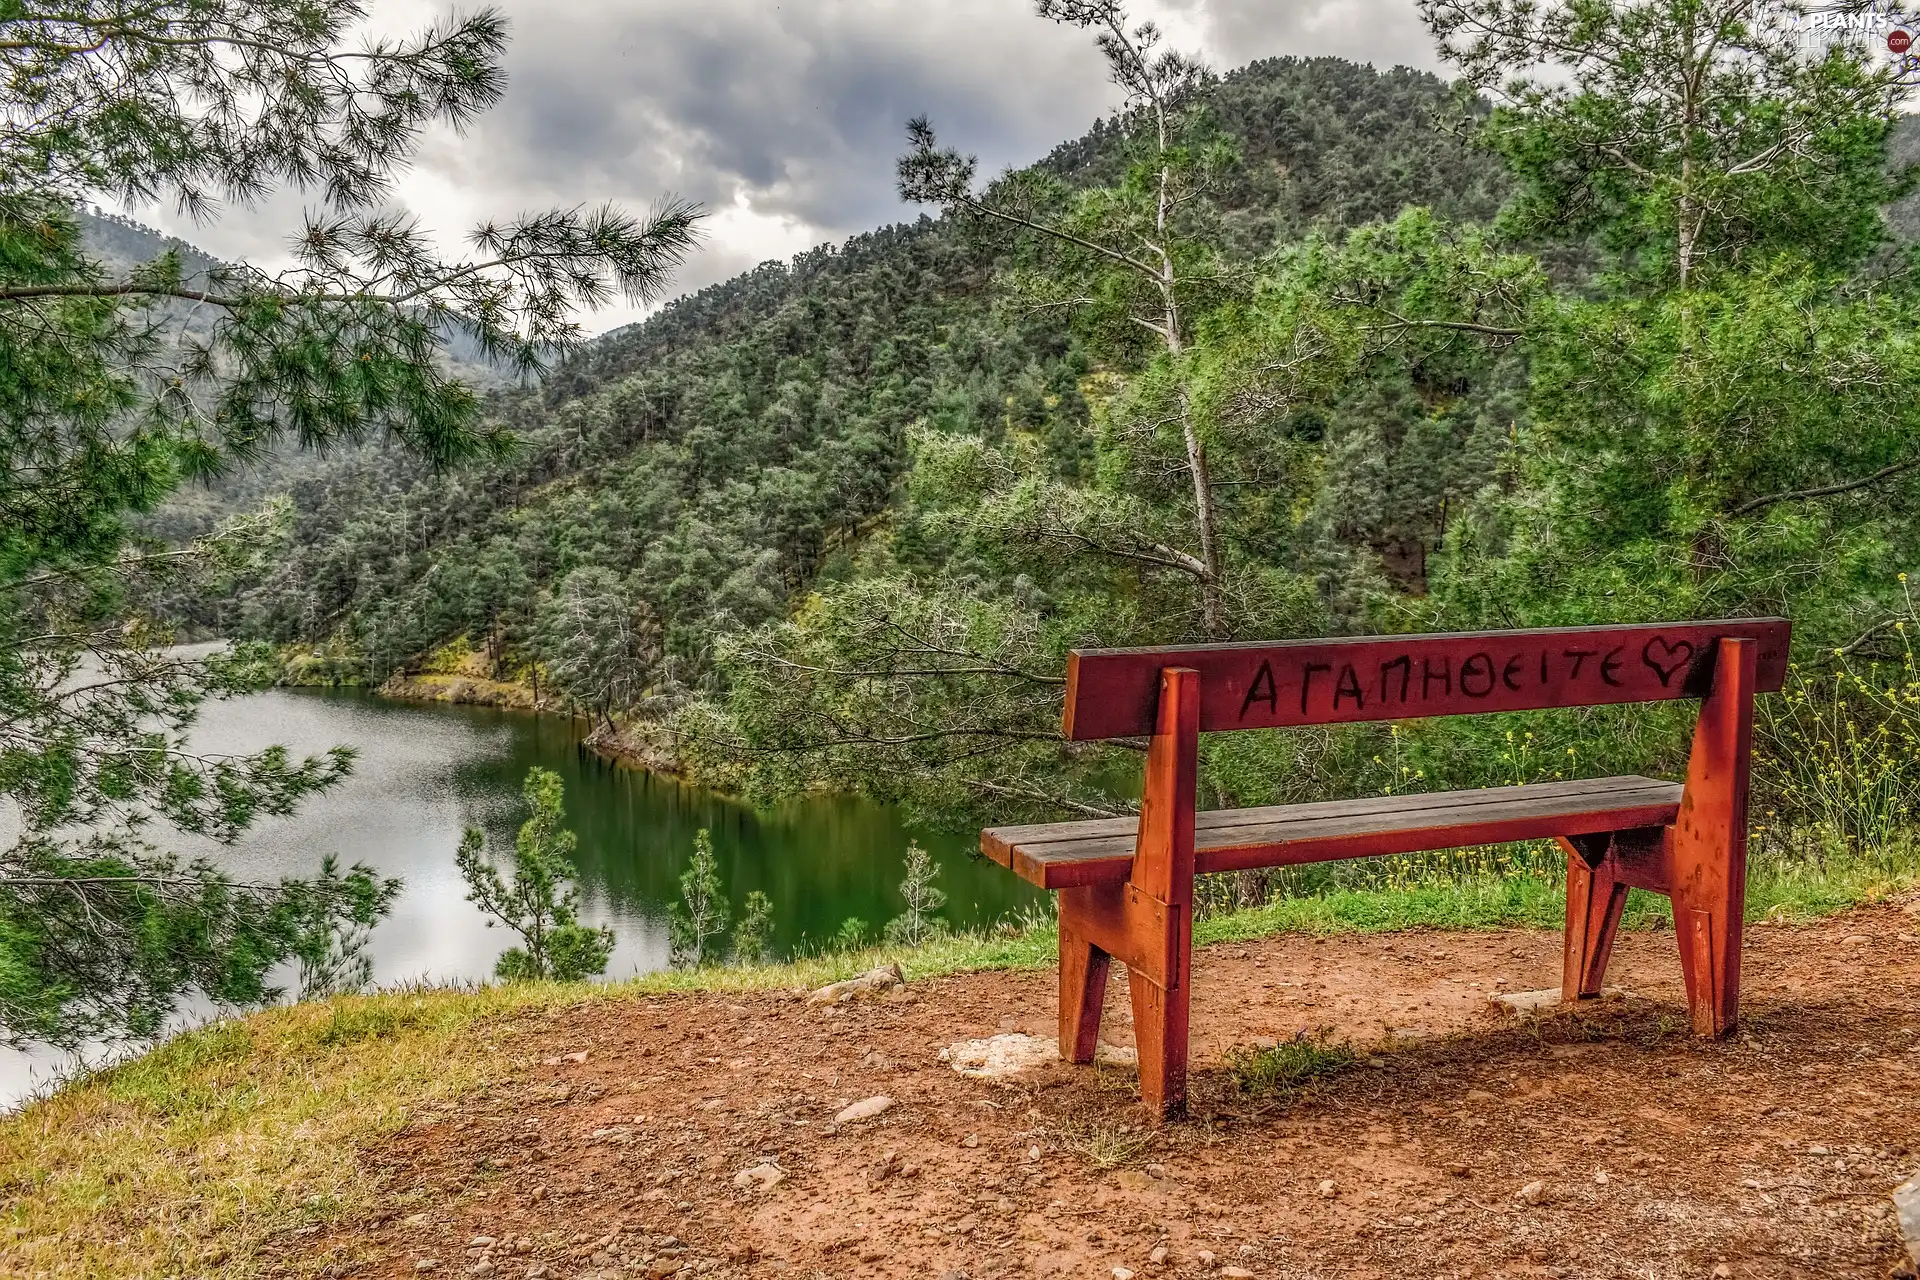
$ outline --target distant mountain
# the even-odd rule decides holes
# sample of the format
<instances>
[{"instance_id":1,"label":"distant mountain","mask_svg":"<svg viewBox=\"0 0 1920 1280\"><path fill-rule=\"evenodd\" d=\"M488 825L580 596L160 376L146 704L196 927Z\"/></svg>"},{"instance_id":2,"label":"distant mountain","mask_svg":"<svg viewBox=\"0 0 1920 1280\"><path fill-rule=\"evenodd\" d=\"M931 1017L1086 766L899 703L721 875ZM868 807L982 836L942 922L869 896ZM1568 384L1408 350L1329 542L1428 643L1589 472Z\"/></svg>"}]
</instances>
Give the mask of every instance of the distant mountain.
<instances>
[{"instance_id":1,"label":"distant mountain","mask_svg":"<svg viewBox=\"0 0 1920 1280\"><path fill-rule=\"evenodd\" d=\"M151 261L170 250L179 253L187 280L203 277L219 260L196 246L122 215L96 208L78 213L85 247L116 274ZM444 356L449 366L479 388L490 389L511 385L511 376L485 359L473 337L457 329L445 335Z\"/></svg>"},{"instance_id":2,"label":"distant mountain","mask_svg":"<svg viewBox=\"0 0 1920 1280\"><path fill-rule=\"evenodd\" d=\"M1055 317L1012 312L999 303L1000 243L947 220L922 217L763 266L669 304L647 321L606 334L536 389L501 394L496 405L523 445L501 468L433 475L407 459L357 454L292 486L299 519L292 558L244 599L238 626L280 641L342 635L380 676L454 635L527 635L539 595L579 569L606 570L656 629L662 669L685 685L705 680L716 632L780 616L816 581L849 572L861 544L893 502L912 425L999 438L1016 429L1059 442L1062 467L1074 468L1089 409L1080 389L1092 361ZM1340 229L1421 203L1459 220L1490 218L1507 190L1496 159L1434 125L1452 93L1437 77L1403 68L1385 72L1335 59L1272 59L1231 72L1208 91L1212 109L1245 158L1220 201L1236 255L1248 259L1317 227ZM1039 162L1069 182L1107 183L1121 168L1120 126L1106 119Z\"/></svg>"},{"instance_id":3,"label":"distant mountain","mask_svg":"<svg viewBox=\"0 0 1920 1280\"><path fill-rule=\"evenodd\" d=\"M81 210L79 216L84 242L88 250L114 271L122 272L153 260L169 250L179 252L187 275L203 273L217 261L212 256L180 239L166 234L130 218L100 209Z\"/></svg>"}]
</instances>

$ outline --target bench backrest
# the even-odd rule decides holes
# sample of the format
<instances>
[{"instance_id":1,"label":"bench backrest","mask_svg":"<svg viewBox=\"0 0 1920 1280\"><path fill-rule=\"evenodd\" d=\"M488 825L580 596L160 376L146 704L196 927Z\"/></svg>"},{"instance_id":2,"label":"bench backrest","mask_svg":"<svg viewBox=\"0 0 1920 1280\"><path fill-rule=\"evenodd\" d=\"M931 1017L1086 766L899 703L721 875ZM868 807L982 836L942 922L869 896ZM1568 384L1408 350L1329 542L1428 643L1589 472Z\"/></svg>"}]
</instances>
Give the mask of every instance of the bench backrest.
<instances>
[{"instance_id":1,"label":"bench backrest","mask_svg":"<svg viewBox=\"0 0 1920 1280\"><path fill-rule=\"evenodd\" d=\"M1152 734L1163 667L1191 668L1200 672L1200 731L1301 726L1705 697L1711 688L1718 641L1727 636L1758 641L1756 692L1778 691L1786 672L1790 626L1786 619L1763 618L1624 626L1584 627L1129 649L1073 650L1069 659L1064 735L1078 741Z\"/></svg>"}]
</instances>

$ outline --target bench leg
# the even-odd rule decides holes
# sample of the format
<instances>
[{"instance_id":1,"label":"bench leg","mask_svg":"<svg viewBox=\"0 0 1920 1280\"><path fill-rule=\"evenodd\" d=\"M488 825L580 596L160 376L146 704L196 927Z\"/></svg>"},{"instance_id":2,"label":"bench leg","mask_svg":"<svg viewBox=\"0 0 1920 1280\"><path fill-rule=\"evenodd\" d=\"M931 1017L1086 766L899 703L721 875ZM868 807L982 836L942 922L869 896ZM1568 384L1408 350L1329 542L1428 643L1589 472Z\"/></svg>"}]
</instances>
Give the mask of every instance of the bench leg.
<instances>
[{"instance_id":1,"label":"bench leg","mask_svg":"<svg viewBox=\"0 0 1920 1280\"><path fill-rule=\"evenodd\" d=\"M1677 943L1685 978L1693 1030L1700 1036L1722 1037L1736 1030L1738 1019L1740 928L1729 907L1717 911L1693 907L1677 895L1674 904Z\"/></svg>"},{"instance_id":2,"label":"bench leg","mask_svg":"<svg viewBox=\"0 0 1920 1280\"><path fill-rule=\"evenodd\" d=\"M1062 1058L1075 1063L1088 1063L1094 1061L1111 961L1110 955L1087 940L1071 927L1063 894L1059 941L1060 987L1059 1006L1059 1047Z\"/></svg>"},{"instance_id":3,"label":"bench leg","mask_svg":"<svg viewBox=\"0 0 1920 1280\"><path fill-rule=\"evenodd\" d=\"M1725 1036L1737 1027L1746 870L1748 789L1753 694L1758 646L1753 640L1728 638L1720 641L1712 693L1704 700L1693 743L1682 803L1672 833L1669 873L1677 942L1688 994L1693 1030L1701 1036Z\"/></svg>"},{"instance_id":4,"label":"bench leg","mask_svg":"<svg viewBox=\"0 0 1920 1280\"><path fill-rule=\"evenodd\" d=\"M1184 1114L1187 1096L1189 1009L1189 983L1178 981L1168 990L1136 972L1129 971L1129 988L1134 1019L1142 1102L1149 1111L1164 1118Z\"/></svg>"},{"instance_id":5,"label":"bench leg","mask_svg":"<svg viewBox=\"0 0 1920 1280\"><path fill-rule=\"evenodd\" d=\"M1568 862L1566 914L1563 959L1562 1000L1568 1003L1599 996L1603 992L1605 975L1629 889L1616 878L1612 864L1604 862L1596 869L1576 852L1570 852Z\"/></svg>"},{"instance_id":6,"label":"bench leg","mask_svg":"<svg viewBox=\"0 0 1920 1280\"><path fill-rule=\"evenodd\" d=\"M1143 1104L1162 1119L1184 1114L1186 1104L1193 885L1195 870L1195 819L1200 688L1198 671L1182 668L1162 669L1155 733L1150 741L1135 858L1125 893L1134 941L1141 959L1151 958L1150 978L1130 963L1129 976Z\"/></svg>"}]
</instances>

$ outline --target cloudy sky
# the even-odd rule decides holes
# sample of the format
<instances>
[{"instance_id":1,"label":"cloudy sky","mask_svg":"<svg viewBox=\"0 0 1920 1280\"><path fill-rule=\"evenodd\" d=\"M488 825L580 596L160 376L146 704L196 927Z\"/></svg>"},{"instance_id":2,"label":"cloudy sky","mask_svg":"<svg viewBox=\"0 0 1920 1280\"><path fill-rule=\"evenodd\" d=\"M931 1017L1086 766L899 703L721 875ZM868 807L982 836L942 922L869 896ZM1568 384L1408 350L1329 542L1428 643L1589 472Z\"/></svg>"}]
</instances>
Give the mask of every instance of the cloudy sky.
<instances>
[{"instance_id":1,"label":"cloudy sky","mask_svg":"<svg viewBox=\"0 0 1920 1280\"><path fill-rule=\"evenodd\" d=\"M479 219L610 199L641 208L666 191L697 200L710 210L707 245L679 277L676 288L693 289L802 249L915 215L894 193L892 169L907 118L928 113L946 142L978 154L985 172L1032 160L1085 129L1118 100L1088 34L1033 17L1031 0L496 0L512 20L508 96L464 137L432 137L401 185L399 199L449 244ZM1137 13L1160 21L1176 44L1223 70L1273 54L1338 55L1383 65L1435 66L1412 0L1140 0ZM298 225L298 199L285 198L197 227L155 207L131 212L223 255L267 264L285 258L284 237ZM415 28L443 9L431 0L382 0L375 6L382 27ZM583 317L595 332L631 321L637 314L620 308Z\"/></svg>"}]
</instances>

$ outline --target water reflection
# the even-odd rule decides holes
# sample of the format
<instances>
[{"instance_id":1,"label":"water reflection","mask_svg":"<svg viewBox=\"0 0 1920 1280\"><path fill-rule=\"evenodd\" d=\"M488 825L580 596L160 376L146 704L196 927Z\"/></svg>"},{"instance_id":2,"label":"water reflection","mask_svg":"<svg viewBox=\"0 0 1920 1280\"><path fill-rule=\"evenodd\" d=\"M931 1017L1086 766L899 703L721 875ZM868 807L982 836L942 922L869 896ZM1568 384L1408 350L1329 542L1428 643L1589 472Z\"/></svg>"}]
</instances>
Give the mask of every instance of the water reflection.
<instances>
[{"instance_id":1,"label":"water reflection","mask_svg":"<svg viewBox=\"0 0 1920 1280\"><path fill-rule=\"evenodd\" d=\"M938 860L949 899L945 915L958 926L986 923L1039 897L1003 870L970 857L976 833L910 830L893 810L843 798L813 797L764 812L665 778L617 768L578 749L576 728L564 721L493 709L398 704L355 691L275 691L207 706L194 735L197 749L243 753L281 742L302 755L344 743L360 752L354 775L336 791L313 799L291 818L265 820L237 847L221 850L186 838L169 842L179 853L212 853L238 877L266 879L313 873L327 852L406 881L392 914L373 932L371 951L376 982L486 980L497 955L514 940L468 904L453 858L464 827L477 824L503 852L522 818L519 795L524 773L535 764L558 772L565 782L569 824L579 836L582 918L614 928L618 940L608 971L613 978L663 968L667 962L666 912L691 855L697 829L710 829L728 896L736 912L750 890L764 891L775 903L775 947L784 954L830 936L847 917L860 917L876 930L902 907L895 892L908 839L917 839ZM0 1095L18 1097L55 1062L48 1055L0 1055Z\"/></svg>"}]
</instances>

